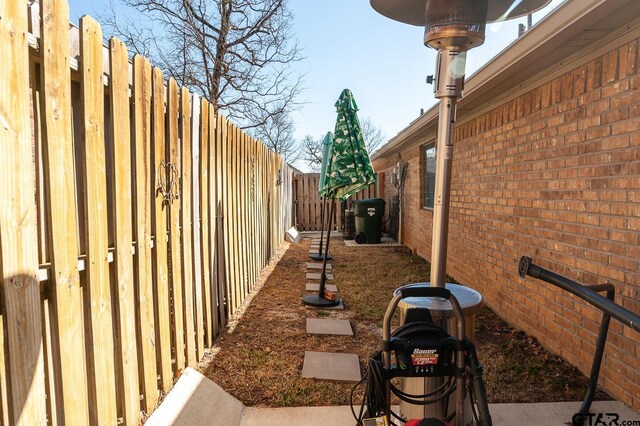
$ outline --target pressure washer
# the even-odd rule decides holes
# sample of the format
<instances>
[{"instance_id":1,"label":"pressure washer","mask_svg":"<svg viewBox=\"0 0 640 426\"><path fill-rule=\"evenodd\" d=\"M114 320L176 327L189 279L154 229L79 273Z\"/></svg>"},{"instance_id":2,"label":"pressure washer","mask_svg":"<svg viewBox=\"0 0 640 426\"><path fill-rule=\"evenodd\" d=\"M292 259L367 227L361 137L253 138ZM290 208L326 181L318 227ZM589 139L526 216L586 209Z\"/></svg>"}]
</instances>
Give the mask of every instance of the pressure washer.
<instances>
[{"instance_id":1,"label":"pressure washer","mask_svg":"<svg viewBox=\"0 0 640 426\"><path fill-rule=\"evenodd\" d=\"M358 426L385 426L402 424L406 426L467 425L492 425L482 375L482 367L479 363L475 347L465 333L465 317L457 297L449 288L433 287L420 283L399 288L387 308L383 322L383 340L381 350L370 357L366 374L351 392L352 411ZM400 326L391 331L391 323L399 303L406 298L432 298L450 304L455 320L455 335L451 335L445 328L437 324L428 310L420 310L418 315L408 315ZM425 407L425 417L418 419L410 419L393 411L391 407L392 394L403 403ZM424 380L427 391L421 394L408 393L406 384L413 379ZM357 387L367 385L357 414L353 406L353 396ZM394 385L394 379L399 379L400 385Z\"/></svg>"}]
</instances>

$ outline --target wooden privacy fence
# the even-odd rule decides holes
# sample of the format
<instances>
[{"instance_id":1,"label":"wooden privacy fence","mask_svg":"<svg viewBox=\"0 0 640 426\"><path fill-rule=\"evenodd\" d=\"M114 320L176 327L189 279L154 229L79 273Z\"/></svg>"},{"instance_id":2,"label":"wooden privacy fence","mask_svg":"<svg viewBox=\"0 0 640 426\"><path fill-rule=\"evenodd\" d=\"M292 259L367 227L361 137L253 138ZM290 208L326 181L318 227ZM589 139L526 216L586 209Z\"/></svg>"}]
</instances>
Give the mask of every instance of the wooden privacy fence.
<instances>
[{"instance_id":1,"label":"wooden privacy fence","mask_svg":"<svg viewBox=\"0 0 640 426\"><path fill-rule=\"evenodd\" d=\"M286 228L291 225L291 192L282 182L292 180L292 171L281 158L214 111L211 104L170 79L166 82L161 71L140 55L129 60L126 46L114 37L105 48L100 25L90 17L82 17L79 28L70 27L67 0L47 0L29 7L25 1L0 1L0 303L0 419L3 424L137 425L143 412L150 412L186 365L193 367L252 288L263 266L280 244Z\"/></svg>"},{"instance_id":2,"label":"wooden privacy fence","mask_svg":"<svg viewBox=\"0 0 640 426\"><path fill-rule=\"evenodd\" d=\"M295 198L293 202L295 215L295 223L298 231L321 231L321 215L322 201L318 193L318 188L320 177L320 173L306 173L304 174L295 174L293 184L293 193ZM344 208L343 203L335 202L335 204L332 230L339 231L343 230L344 214ZM355 200L367 199L376 197L376 184L373 184L368 187L358 192L349 198L349 203ZM330 203L325 204L328 213L330 210ZM325 217L325 224L329 223L326 215Z\"/></svg>"}]
</instances>

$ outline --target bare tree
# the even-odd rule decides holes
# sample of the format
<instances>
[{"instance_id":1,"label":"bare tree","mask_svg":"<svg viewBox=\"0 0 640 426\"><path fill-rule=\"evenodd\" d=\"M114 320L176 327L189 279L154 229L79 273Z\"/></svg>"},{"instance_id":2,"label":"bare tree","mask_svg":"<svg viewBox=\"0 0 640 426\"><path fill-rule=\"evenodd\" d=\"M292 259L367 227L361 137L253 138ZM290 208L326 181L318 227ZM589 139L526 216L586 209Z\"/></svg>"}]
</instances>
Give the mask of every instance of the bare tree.
<instances>
[{"instance_id":1,"label":"bare tree","mask_svg":"<svg viewBox=\"0 0 640 426\"><path fill-rule=\"evenodd\" d=\"M194 88L243 128L254 128L265 125L272 117L288 113L296 104L295 99L301 88L301 76L291 72L290 64L301 59L299 46L291 34L292 16L284 0L114 0L134 13L128 14L113 5L102 19L106 22L106 28L119 37L135 52L149 57L170 76L174 77L180 84Z\"/></svg>"},{"instance_id":2,"label":"bare tree","mask_svg":"<svg viewBox=\"0 0 640 426\"><path fill-rule=\"evenodd\" d=\"M322 156L323 152L322 139L323 138L315 139L310 135L306 135L302 140L302 144L303 156L304 160L313 172L319 172L322 165Z\"/></svg>"},{"instance_id":3,"label":"bare tree","mask_svg":"<svg viewBox=\"0 0 640 426\"><path fill-rule=\"evenodd\" d=\"M361 130L367 151L370 156L378 149L381 147L386 140L386 136L382 133L381 129L374 124L369 117L368 117L360 121Z\"/></svg>"},{"instance_id":4,"label":"bare tree","mask_svg":"<svg viewBox=\"0 0 640 426\"><path fill-rule=\"evenodd\" d=\"M294 133L295 127L286 109L278 113L273 113L268 110L265 112L266 116L260 122L251 132L255 137L262 140L264 144L282 156L288 164L292 164L301 156L301 148L299 143L294 137Z\"/></svg>"},{"instance_id":5,"label":"bare tree","mask_svg":"<svg viewBox=\"0 0 640 426\"><path fill-rule=\"evenodd\" d=\"M303 138L302 143L303 159L313 171L319 171L321 166L323 147L322 145L323 137L316 139L309 135ZM368 154L371 155L382 146L386 139L380 128L374 125L369 117L360 121L361 132L363 137Z\"/></svg>"}]
</instances>

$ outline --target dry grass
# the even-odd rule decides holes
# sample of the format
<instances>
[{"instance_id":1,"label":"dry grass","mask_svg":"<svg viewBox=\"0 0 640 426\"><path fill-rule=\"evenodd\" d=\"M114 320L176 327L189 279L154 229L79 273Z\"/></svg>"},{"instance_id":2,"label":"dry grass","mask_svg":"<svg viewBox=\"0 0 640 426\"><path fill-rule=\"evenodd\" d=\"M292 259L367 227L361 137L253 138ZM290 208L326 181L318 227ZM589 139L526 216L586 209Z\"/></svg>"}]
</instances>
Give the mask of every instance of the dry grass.
<instances>
[{"instance_id":1,"label":"dry grass","mask_svg":"<svg viewBox=\"0 0 640 426\"><path fill-rule=\"evenodd\" d=\"M232 331L224 334L218 341L212 358L201 369L206 375L248 406L308 406L348 404L352 384L348 384L301 378L301 371L305 350L359 354L363 374L369 355L380 349L382 317L395 289L404 284L428 280L429 266L423 259L413 256L404 249L387 247L346 247L341 240L333 239L331 250L336 282L346 306L344 311L306 309L300 299L304 292L307 256L310 239L306 239L300 244L289 247ZM490 402L511 402L580 400L586 385L586 378L559 358L545 351L535 340L513 330L488 309L484 308L478 317L477 345L480 358L485 367L485 381ZM306 317L325 317L350 319L355 336L317 336L305 334Z\"/></svg>"}]
</instances>

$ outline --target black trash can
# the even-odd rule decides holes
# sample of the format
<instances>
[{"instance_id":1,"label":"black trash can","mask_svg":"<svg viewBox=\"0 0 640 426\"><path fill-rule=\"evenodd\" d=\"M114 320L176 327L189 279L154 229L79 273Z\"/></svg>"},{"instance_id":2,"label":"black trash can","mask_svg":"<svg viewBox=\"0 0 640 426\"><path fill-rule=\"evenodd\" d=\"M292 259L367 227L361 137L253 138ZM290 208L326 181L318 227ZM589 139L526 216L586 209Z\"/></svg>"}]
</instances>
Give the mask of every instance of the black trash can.
<instances>
[{"instance_id":1,"label":"black trash can","mask_svg":"<svg viewBox=\"0 0 640 426\"><path fill-rule=\"evenodd\" d=\"M355 238L357 243L377 244L381 242L382 226L382 220L386 203L384 199L375 198L355 201Z\"/></svg>"}]
</instances>

